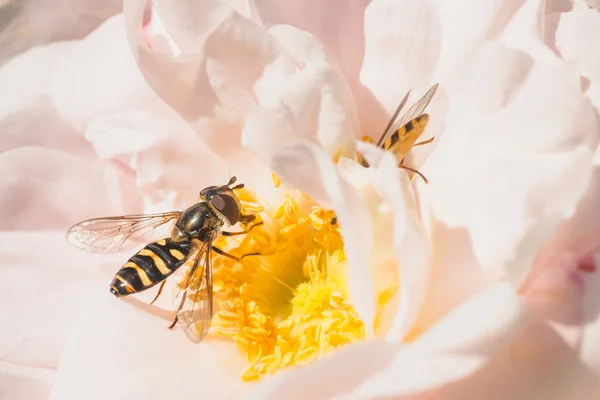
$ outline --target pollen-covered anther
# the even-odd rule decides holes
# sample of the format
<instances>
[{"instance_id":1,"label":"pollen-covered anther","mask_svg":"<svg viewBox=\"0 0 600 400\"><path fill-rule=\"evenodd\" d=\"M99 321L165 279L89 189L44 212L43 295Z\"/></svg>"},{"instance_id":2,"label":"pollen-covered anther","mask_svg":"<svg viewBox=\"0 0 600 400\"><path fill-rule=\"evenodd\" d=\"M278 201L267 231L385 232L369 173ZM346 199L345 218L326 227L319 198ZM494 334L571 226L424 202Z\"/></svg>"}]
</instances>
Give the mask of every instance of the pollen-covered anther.
<instances>
[{"instance_id":1,"label":"pollen-covered anther","mask_svg":"<svg viewBox=\"0 0 600 400\"><path fill-rule=\"evenodd\" d=\"M335 214L316 205L309 197L299 193L291 193L272 216L265 211L261 217L265 224L257 227L242 238L225 238L219 246L234 255L259 252L261 257L248 257L238 262L220 256L215 260L214 279L223 282L224 288L218 292L220 308L213 320L216 332L233 340L250 364L241 379L248 381L271 375L284 368L308 364L341 346L365 338L364 326L347 300L346 263L342 240L337 224L332 223ZM243 188L244 200L256 209L260 208L255 197ZM274 184L279 184L274 175Z\"/></svg>"}]
</instances>

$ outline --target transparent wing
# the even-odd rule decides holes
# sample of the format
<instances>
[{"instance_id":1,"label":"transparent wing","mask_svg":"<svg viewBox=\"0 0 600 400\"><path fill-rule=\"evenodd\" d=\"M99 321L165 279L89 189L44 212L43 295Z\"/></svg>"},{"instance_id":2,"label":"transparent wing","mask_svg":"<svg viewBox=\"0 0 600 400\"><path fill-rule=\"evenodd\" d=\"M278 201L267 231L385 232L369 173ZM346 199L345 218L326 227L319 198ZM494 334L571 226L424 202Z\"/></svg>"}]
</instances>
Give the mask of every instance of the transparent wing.
<instances>
[{"instance_id":1,"label":"transparent wing","mask_svg":"<svg viewBox=\"0 0 600 400\"><path fill-rule=\"evenodd\" d=\"M212 241L206 242L198 242L196 253L193 257L194 261L191 266L187 267L181 268L175 273L174 298L174 302L177 312L178 323L184 330L189 338L195 342L200 342L207 334L210 327L213 311L212 276Z\"/></svg>"},{"instance_id":2,"label":"transparent wing","mask_svg":"<svg viewBox=\"0 0 600 400\"><path fill-rule=\"evenodd\" d=\"M399 114L401 109L405 103L408 96L406 96L394 114L383 134L377 143L377 146L381 146L389 136L405 125L413 119L423 114L425 109L433 97L439 85L435 84L416 102L404 113L400 117Z\"/></svg>"},{"instance_id":3,"label":"transparent wing","mask_svg":"<svg viewBox=\"0 0 600 400\"><path fill-rule=\"evenodd\" d=\"M182 212L169 212L158 214L144 214L91 219L79 223L71 227L67 232L67 240L72 244L87 251L97 253L113 253L135 247L148 242L152 234L157 227L166 223L178 217Z\"/></svg>"}]
</instances>

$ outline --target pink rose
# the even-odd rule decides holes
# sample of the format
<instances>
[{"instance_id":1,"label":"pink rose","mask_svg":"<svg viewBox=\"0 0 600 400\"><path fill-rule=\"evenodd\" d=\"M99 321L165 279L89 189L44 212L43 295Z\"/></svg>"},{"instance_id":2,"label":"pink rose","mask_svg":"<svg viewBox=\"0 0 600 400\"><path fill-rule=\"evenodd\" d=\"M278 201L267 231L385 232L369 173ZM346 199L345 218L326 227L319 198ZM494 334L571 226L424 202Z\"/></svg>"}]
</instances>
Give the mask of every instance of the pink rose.
<instances>
[{"instance_id":1,"label":"pink rose","mask_svg":"<svg viewBox=\"0 0 600 400\"><path fill-rule=\"evenodd\" d=\"M124 3L124 14L110 18L84 39L29 49L2 66L0 77L5 86L2 115L4 231L2 274L4 305L0 376L10 395L31 398L46 397L52 385L52 398L161 398L165 397L330 398L594 398L600 387L595 376L600 370L598 306L600 284L593 256L600 246L599 216L600 52L592 39L600 34L600 14L583 3L566 4L550 1L456 3L377 0L340 5L321 2L177 2L139 0ZM327 257L332 286L348 321L362 323L349 333L364 339L314 358L301 368L253 369L264 379L249 384L239 378L250 365L231 338L212 335L196 346L179 330L165 330L172 317L171 299L163 297L155 308L143 304L155 293L145 293L138 299L118 301L108 293L107 284L128 255L97 256L70 247L63 237L68 225L90 217L180 209L191 204L202 186L225 183L230 174L238 176L265 205L265 218L277 219L275 211L297 188L337 215L346 257ZM432 145L413 149L410 159L430 179L427 185L396 168L394 157L356 139L379 135L394 109L410 88L412 102L437 81L441 84L427 111L431 117L425 136L436 138ZM294 286L288 296L313 304L309 286ZM366 170L351 160L358 147L373 165ZM272 266L283 280L290 274L277 257ZM281 189L272 187L271 171L284 181ZM308 333L302 340L326 340ZM283 307L290 300L270 300ZM310 216L318 225L320 210Z\"/></svg>"}]
</instances>

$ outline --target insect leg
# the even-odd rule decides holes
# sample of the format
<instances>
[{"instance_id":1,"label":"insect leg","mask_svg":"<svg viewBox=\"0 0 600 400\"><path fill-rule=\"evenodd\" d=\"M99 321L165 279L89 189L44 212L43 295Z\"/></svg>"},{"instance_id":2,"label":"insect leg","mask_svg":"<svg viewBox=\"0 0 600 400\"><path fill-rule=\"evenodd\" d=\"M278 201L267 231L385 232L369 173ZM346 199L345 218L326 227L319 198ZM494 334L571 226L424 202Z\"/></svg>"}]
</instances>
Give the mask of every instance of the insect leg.
<instances>
[{"instance_id":1,"label":"insect leg","mask_svg":"<svg viewBox=\"0 0 600 400\"><path fill-rule=\"evenodd\" d=\"M435 137L433 137L429 139L424 141L418 142L413 145L413 147L424 145L431 143L434 141Z\"/></svg>"},{"instance_id":2,"label":"insect leg","mask_svg":"<svg viewBox=\"0 0 600 400\"><path fill-rule=\"evenodd\" d=\"M159 289L155 297L149 304L151 305L158 299L161 294L166 282L166 278L160 285Z\"/></svg>"},{"instance_id":3,"label":"insect leg","mask_svg":"<svg viewBox=\"0 0 600 400\"><path fill-rule=\"evenodd\" d=\"M255 227L263 224L263 222L259 222L250 227L249 229L245 231L235 232L228 232L224 231L220 233L224 236L235 236L239 235L246 234L252 230Z\"/></svg>"},{"instance_id":4,"label":"insect leg","mask_svg":"<svg viewBox=\"0 0 600 400\"><path fill-rule=\"evenodd\" d=\"M425 183L428 183L428 181L424 175L417 170L402 164L399 164L398 167L409 171L414 173L418 175L423 179Z\"/></svg>"},{"instance_id":5,"label":"insect leg","mask_svg":"<svg viewBox=\"0 0 600 400\"><path fill-rule=\"evenodd\" d=\"M244 258L250 256L260 255L262 253L251 253L245 254L240 257L237 257L230 254L220 249L215 246L212 246L212 250L219 254L229 258L236 261L239 261Z\"/></svg>"}]
</instances>

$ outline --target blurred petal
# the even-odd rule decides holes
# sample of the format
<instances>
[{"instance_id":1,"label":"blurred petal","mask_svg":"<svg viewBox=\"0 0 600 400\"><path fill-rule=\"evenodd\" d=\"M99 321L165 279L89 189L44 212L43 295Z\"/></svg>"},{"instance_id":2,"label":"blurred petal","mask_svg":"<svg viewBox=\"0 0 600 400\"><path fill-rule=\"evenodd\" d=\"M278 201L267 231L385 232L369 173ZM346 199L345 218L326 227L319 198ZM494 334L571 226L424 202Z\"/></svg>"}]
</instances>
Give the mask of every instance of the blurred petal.
<instances>
[{"instance_id":1,"label":"blurred petal","mask_svg":"<svg viewBox=\"0 0 600 400\"><path fill-rule=\"evenodd\" d=\"M165 105L148 86L137 67L126 40L123 24L123 17L119 15L108 20L87 37L76 44L72 50L56 67L52 83L48 88L54 105L65 121L78 131L82 132L90 120L127 109L141 109L161 115L173 116L177 115Z\"/></svg>"},{"instance_id":2,"label":"blurred petal","mask_svg":"<svg viewBox=\"0 0 600 400\"><path fill-rule=\"evenodd\" d=\"M202 343L194 345L178 327L172 331L167 329L174 314L136 299L117 300L109 292L103 284L94 288L83 309L61 361L52 393L54 399L76 398L97 399L131 399L131 397L149 399L208 397L206 398L225 398L238 397L252 386L239 380L244 367L242 359L233 343L224 343L211 335ZM167 287L163 296L169 298Z\"/></svg>"},{"instance_id":3,"label":"blurred petal","mask_svg":"<svg viewBox=\"0 0 600 400\"><path fill-rule=\"evenodd\" d=\"M16 57L5 64L0 69L0 86L10 96L1 96L0 101L0 149L4 151L13 149L20 146L40 146L86 156L92 155L93 151L87 142L71 127L62 118L53 104L48 92L50 78L54 74L62 59L68 56L76 44L72 42L64 42L32 49Z\"/></svg>"},{"instance_id":4,"label":"blurred petal","mask_svg":"<svg viewBox=\"0 0 600 400\"><path fill-rule=\"evenodd\" d=\"M558 69L537 64L523 54L491 44L483 47L478 57L473 60L473 68L461 94L451 99L444 136L422 170L433 183L422 189L431 191L428 198L432 199L434 214L442 222L452 227L465 227L470 231L474 254L483 267L503 270L515 281L522 279L539 249L560 223L573 215L577 203L585 192L591 176L591 154L598 141L598 116L589 102ZM548 193L560 193L549 199ZM547 110L555 110L549 115Z\"/></svg>"},{"instance_id":5,"label":"blurred petal","mask_svg":"<svg viewBox=\"0 0 600 400\"><path fill-rule=\"evenodd\" d=\"M58 151L36 147L22 147L17 149L0 154L0 204L2 205L1 226L2 230L21 229L37 230L50 229L65 229L80 220L98 215L117 215L139 209L139 198L134 189L132 177L124 174L116 168L101 161L89 160Z\"/></svg>"},{"instance_id":6,"label":"blurred petal","mask_svg":"<svg viewBox=\"0 0 600 400\"><path fill-rule=\"evenodd\" d=\"M37 399L48 398L51 390L55 375L55 369L30 367L23 366L0 361L0 385L2 388L3 397L7 399Z\"/></svg>"},{"instance_id":7,"label":"blurred petal","mask_svg":"<svg viewBox=\"0 0 600 400\"><path fill-rule=\"evenodd\" d=\"M81 38L97 27L105 19L119 12L122 7L120 0L110 0L99 3L94 1L78 0L8 0L2 2L2 12L3 26L0 36L0 65L7 59L32 47L56 41L75 39Z\"/></svg>"},{"instance_id":8,"label":"blurred petal","mask_svg":"<svg viewBox=\"0 0 600 400\"><path fill-rule=\"evenodd\" d=\"M548 45L557 51L561 57L575 67L582 77L582 88L597 109L600 110L600 52L595 45L594 39L600 36L600 13L596 10L579 10L575 12L563 13L554 13L546 16L546 34Z\"/></svg>"},{"instance_id":9,"label":"blurred petal","mask_svg":"<svg viewBox=\"0 0 600 400\"><path fill-rule=\"evenodd\" d=\"M474 374L462 381L451 384L435 393L437 398L448 399L476 398L483 397L496 399L517 398L572 399L594 397L592 393L597 392L599 387L593 371L583 363L579 355L583 348L588 346L586 342L591 341L593 346L594 338L584 336L581 326L589 318L598 319L596 287L584 287L581 280L574 275L577 272L565 265L545 269L525 293L523 300L528 307L537 316L533 323L516 336L508 346L503 346L486 365ZM588 314L582 306L581 301L594 306L594 312ZM591 281L597 281L596 277Z\"/></svg>"},{"instance_id":10,"label":"blurred petal","mask_svg":"<svg viewBox=\"0 0 600 400\"><path fill-rule=\"evenodd\" d=\"M156 211L165 211L164 207L184 208L196 200L198 192L204 187L228 181L231 172L227 165L204 144L184 122L176 119L169 119L140 110L117 113L103 118L97 118L88 125L85 135L101 158L120 162L129 167L135 174L137 181L137 187L149 201L146 206L150 206L150 200L156 203ZM171 200L168 205L161 205L160 200Z\"/></svg>"},{"instance_id":11,"label":"blurred petal","mask_svg":"<svg viewBox=\"0 0 600 400\"><path fill-rule=\"evenodd\" d=\"M0 358L8 363L43 368L56 368L81 304L78 300L85 295L91 282L99 277L98 262L109 261L111 257L105 258L84 253L70 245L65 239L63 231L53 232L16 232L0 234L1 242L0 255L4 261L1 269L0 296L2 303L7 305L0 315L0 323L2 324Z\"/></svg>"}]
</instances>

